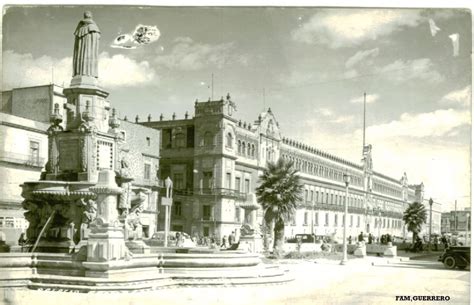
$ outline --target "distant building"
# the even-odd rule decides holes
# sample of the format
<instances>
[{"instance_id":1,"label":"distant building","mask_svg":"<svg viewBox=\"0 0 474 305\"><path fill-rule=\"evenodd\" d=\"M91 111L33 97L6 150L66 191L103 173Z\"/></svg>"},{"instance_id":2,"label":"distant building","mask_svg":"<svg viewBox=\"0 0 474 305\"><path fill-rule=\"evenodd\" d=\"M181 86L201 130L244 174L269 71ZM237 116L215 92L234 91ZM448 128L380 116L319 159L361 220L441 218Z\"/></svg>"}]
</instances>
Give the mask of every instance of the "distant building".
<instances>
[{"instance_id":1,"label":"distant building","mask_svg":"<svg viewBox=\"0 0 474 305\"><path fill-rule=\"evenodd\" d=\"M470 230L471 220L471 212L469 208L465 208L464 210L453 211L442 213L441 218L441 234L447 233L456 234L460 232L465 232Z\"/></svg>"},{"instance_id":2,"label":"distant building","mask_svg":"<svg viewBox=\"0 0 474 305\"><path fill-rule=\"evenodd\" d=\"M50 118L55 115L62 117L61 127L66 127L68 119L67 100L62 87L55 85L47 85L23 88L15 88L9 91L2 92L0 119L0 178L0 231L5 232L8 244L16 244L20 233L25 231L28 226L23 214L21 191L20 185L27 181L35 181L39 180L48 160L48 137L47 130L50 126ZM142 198L145 202L145 209L139 214L144 237L151 236L157 227L157 210L159 182L157 176L159 165L159 148L161 139L159 131L134 123L117 119L120 133L126 143L116 150L117 158L122 164L113 167L120 171L120 165L126 163L130 176L134 178L132 182L132 190L147 198Z\"/></svg>"},{"instance_id":3,"label":"distant building","mask_svg":"<svg viewBox=\"0 0 474 305\"><path fill-rule=\"evenodd\" d=\"M334 235L341 239L344 221L343 208L345 193L343 174L347 172L352 178L349 194L349 234L354 237L362 231L376 236L388 233L399 236L407 235L401 214L412 201L423 201L423 185L409 185L406 174L400 179L395 179L373 170L370 145L365 146L362 164L356 164L307 145L281 136L278 122L270 109L260 114L254 123L242 122L234 117L235 103L228 97L220 100L200 102L196 101L194 118L187 115L178 119L174 113L172 119L155 121L140 122L144 125L162 131L160 174L161 180L169 176L174 182L174 200L171 217L171 228L196 235L221 237L239 229L244 220L244 211L241 207L255 200L254 194L259 178L267 163L282 158L293 161L304 185L303 201L299 203L294 219L286 226L285 236L289 237L299 233L314 233L318 235ZM262 222L263 212L260 208L257 214L258 222Z\"/></svg>"}]
</instances>

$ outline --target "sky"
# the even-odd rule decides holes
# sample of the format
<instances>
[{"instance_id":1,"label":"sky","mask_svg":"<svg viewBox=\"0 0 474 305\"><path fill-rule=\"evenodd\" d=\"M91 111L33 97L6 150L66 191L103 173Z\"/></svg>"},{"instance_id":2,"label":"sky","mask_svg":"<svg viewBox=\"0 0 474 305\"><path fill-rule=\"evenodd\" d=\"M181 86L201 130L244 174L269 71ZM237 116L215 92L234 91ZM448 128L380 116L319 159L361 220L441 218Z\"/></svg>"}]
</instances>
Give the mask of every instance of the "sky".
<instances>
[{"instance_id":1,"label":"sky","mask_svg":"<svg viewBox=\"0 0 474 305\"><path fill-rule=\"evenodd\" d=\"M237 107L236 117L249 123L256 120L259 112L270 107L277 119L283 135L355 162L360 162L362 149L363 93L367 92L367 143L373 146L374 170L398 179L406 172L410 184L425 183L425 195L442 204L444 210L454 209L454 200L458 201L458 208L470 207L471 78L471 11L460 9L360 9L354 8L262 7L258 8L95 6L83 6L13 6L4 10L2 25L3 90L19 87L56 83L68 87L71 78L74 31L85 10L90 10L101 31L99 77L104 88L110 92L109 100L121 116L158 119L162 112L166 120L175 112L179 119L187 111L192 114L195 100L217 99L229 93ZM132 49L112 48L111 44L118 35L132 33L139 24L158 27L160 34L158 41ZM449 36L459 33L459 54L455 57L452 41ZM433 36L428 22L431 18L440 30Z\"/></svg>"}]
</instances>

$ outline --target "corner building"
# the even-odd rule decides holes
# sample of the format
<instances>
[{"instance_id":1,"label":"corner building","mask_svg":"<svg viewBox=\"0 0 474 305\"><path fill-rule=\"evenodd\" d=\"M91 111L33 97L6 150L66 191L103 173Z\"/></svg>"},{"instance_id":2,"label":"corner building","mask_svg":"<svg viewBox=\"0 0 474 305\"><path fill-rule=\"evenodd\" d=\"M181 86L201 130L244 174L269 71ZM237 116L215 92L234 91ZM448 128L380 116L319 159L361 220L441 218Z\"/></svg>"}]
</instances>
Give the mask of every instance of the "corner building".
<instances>
[{"instance_id":1,"label":"corner building","mask_svg":"<svg viewBox=\"0 0 474 305\"><path fill-rule=\"evenodd\" d=\"M195 101L195 116L190 118L187 112L184 119L177 119L174 113L171 120L164 120L162 114L159 121L152 121L150 115L147 122L139 123L162 131L160 170L160 178L164 179L169 176L174 182L174 199L171 214L171 230L182 231L198 236L214 236L221 238L240 228L246 217L256 217L257 223L262 223L263 212L260 208L255 215L246 215L243 206L255 204L256 198L254 193L267 162L283 158L293 161L304 185L303 201L299 202L294 218L287 223L284 236L290 237L300 233L313 233L317 235L331 235L342 239L345 187L342 176L346 171L351 177L348 206L348 234L354 237L361 232L377 236L387 233L405 238L407 233L402 220L402 215L408 204L416 200L423 200L423 185L409 185L406 173L399 181L372 170L371 145L365 146L361 164L356 164L301 143L282 137L277 120L271 110L261 113L253 123L246 123L234 118L236 106L229 95L225 99L203 102ZM158 224L163 230L164 213L160 213Z\"/></svg>"}]
</instances>

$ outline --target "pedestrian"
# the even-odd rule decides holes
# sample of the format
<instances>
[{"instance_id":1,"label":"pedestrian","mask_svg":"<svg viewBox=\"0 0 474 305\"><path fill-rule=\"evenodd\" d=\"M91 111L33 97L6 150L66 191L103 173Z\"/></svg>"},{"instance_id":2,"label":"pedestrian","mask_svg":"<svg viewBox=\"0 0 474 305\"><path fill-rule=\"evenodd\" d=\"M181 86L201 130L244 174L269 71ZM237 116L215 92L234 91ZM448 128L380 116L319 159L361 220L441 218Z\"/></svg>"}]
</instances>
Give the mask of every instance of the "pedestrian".
<instances>
[{"instance_id":1,"label":"pedestrian","mask_svg":"<svg viewBox=\"0 0 474 305\"><path fill-rule=\"evenodd\" d=\"M360 242L364 241L363 232L360 232L359 236L358 234L358 241Z\"/></svg>"},{"instance_id":2,"label":"pedestrian","mask_svg":"<svg viewBox=\"0 0 474 305\"><path fill-rule=\"evenodd\" d=\"M227 237L225 234L222 238L222 242L220 246L222 248L227 248Z\"/></svg>"},{"instance_id":3,"label":"pedestrian","mask_svg":"<svg viewBox=\"0 0 474 305\"><path fill-rule=\"evenodd\" d=\"M178 232L176 232L175 237L176 239L175 243L176 247L179 247L180 245L180 235L182 235Z\"/></svg>"},{"instance_id":4,"label":"pedestrian","mask_svg":"<svg viewBox=\"0 0 474 305\"><path fill-rule=\"evenodd\" d=\"M348 241L349 244L352 244L352 238L353 237L349 236Z\"/></svg>"},{"instance_id":5,"label":"pedestrian","mask_svg":"<svg viewBox=\"0 0 474 305\"><path fill-rule=\"evenodd\" d=\"M23 246L26 242L26 238L25 235L26 235L25 233L21 233L20 238L19 236L18 244L19 246Z\"/></svg>"},{"instance_id":6,"label":"pedestrian","mask_svg":"<svg viewBox=\"0 0 474 305\"><path fill-rule=\"evenodd\" d=\"M233 232L230 234L228 238L229 242L229 247L233 247L232 246L235 242L235 231L231 231Z\"/></svg>"},{"instance_id":7,"label":"pedestrian","mask_svg":"<svg viewBox=\"0 0 474 305\"><path fill-rule=\"evenodd\" d=\"M439 241L438 236L435 236L434 239L434 243L435 251L438 251L438 245Z\"/></svg>"},{"instance_id":8,"label":"pedestrian","mask_svg":"<svg viewBox=\"0 0 474 305\"><path fill-rule=\"evenodd\" d=\"M369 233L368 238L368 244L372 244L373 240L373 237L371 233Z\"/></svg>"}]
</instances>

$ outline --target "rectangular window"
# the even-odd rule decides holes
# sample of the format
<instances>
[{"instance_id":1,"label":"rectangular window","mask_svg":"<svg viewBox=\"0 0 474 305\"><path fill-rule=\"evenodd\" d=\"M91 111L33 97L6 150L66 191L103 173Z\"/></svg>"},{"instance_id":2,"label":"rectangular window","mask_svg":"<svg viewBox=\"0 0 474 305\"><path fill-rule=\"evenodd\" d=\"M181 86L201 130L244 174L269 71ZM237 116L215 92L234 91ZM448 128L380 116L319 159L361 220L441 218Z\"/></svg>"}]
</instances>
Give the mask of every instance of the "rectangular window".
<instances>
[{"instance_id":1,"label":"rectangular window","mask_svg":"<svg viewBox=\"0 0 474 305\"><path fill-rule=\"evenodd\" d=\"M191 127L187 127L186 138L187 136L187 147L190 148L194 147L194 128L193 126Z\"/></svg>"},{"instance_id":2,"label":"rectangular window","mask_svg":"<svg viewBox=\"0 0 474 305\"><path fill-rule=\"evenodd\" d=\"M309 201L308 200L308 191L306 188L305 192L305 196L304 199L305 197L305 202Z\"/></svg>"},{"instance_id":3,"label":"rectangular window","mask_svg":"<svg viewBox=\"0 0 474 305\"><path fill-rule=\"evenodd\" d=\"M316 203L319 203L319 199L320 201L319 196L319 191L316 191Z\"/></svg>"},{"instance_id":4,"label":"rectangular window","mask_svg":"<svg viewBox=\"0 0 474 305\"><path fill-rule=\"evenodd\" d=\"M211 220L211 206L209 205L203 205L203 220Z\"/></svg>"},{"instance_id":5,"label":"rectangular window","mask_svg":"<svg viewBox=\"0 0 474 305\"><path fill-rule=\"evenodd\" d=\"M176 189L180 190L185 188L184 181L184 177L183 173L175 173L173 176L173 188Z\"/></svg>"},{"instance_id":6,"label":"rectangular window","mask_svg":"<svg viewBox=\"0 0 474 305\"><path fill-rule=\"evenodd\" d=\"M245 179L245 193L250 193L250 181L249 179Z\"/></svg>"},{"instance_id":7,"label":"rectangular window","mask_svg":"<svg viewBox=\"0 0 474 305\"><path fill-rule=\"evenodd\" d=\"M330 194L330 204L334 204L333 198L333 194Z\"/></svg>"},{"instance_id":8,"label":"rectangular window","mask_svg":"<svg viewBox=\"0 0 474 305\"><path fill-rule=\"evenodd\" d=\"M345 223L345 215L342 215L342 221L341 226L344 227Z\"/></svg>"},{"instance_id":9,"label":"rectangular window","mask_svg":"<svg viewBox=\"0 0 474 305\"><path fill-rule=\"evenodd\" d=\"M360 227L360 216L358 216L357 219L357 227Z\"/></svg>"},{"instance_id":10,"label":"rectangular window","mask_svg":"<svg viewBox=\"0 0 474 305\"><path fill-rule=\"evenodd\" d=\"M304 215L304 225L308 225L308 212L305 212Z\"/></svg>"},{"instance_id":11,"label":"rectangular window","mask_svg":"<svg viewBox=\"0 0 474 305\"><path fill-rule=\"evenodd\" d=\"M145 163L144 166L144 178L145 180L149 180L151 175L151 165L149 163Z\"/></svg>"},{"instance_id":12,"label":"rectangular window","mask_svg":"<svg viewBox=\"0 0 474 305\"><path fill-rule=\"evenodd\" d=\"M329 215L327 212L325 215L325 226L329 226Z\"/></svg>"},{"instance_id":13,"label":"rectangular window","mask_svg":"<svg viewBox=\"0 0 474 305\"><path fill-rule=\"evenodd\" d=\"M335 216L334 219L334 226L337 226L338 224L338 215L337 214L333 215Z\"/></svg>"},{"instance_id":14,"label":"rectangular window","mask_svg":"<svg viewBox=\"0 0 474 305\"><path fill-rule=\"evenodd\" d=\"M231 173L226 173L226 187L227 189L231 189Z\"/></svg>"},{"instance_id":15,"label":"rectangular window","mask_svg":"<svg viewBox=\"0 0 474 305\"><path fill-rule=\"evenodd\" d=\"M353 224L353 215L350 215L350 225L352 228Z\"/></svg>"},{"instance_id":16,"label":"rectangular window","mask_svg":"<svg viewBox=\"0 0 474 305\"><path fill-rule=\"evenodd\" d=\"M314 215L314 224L315 226L319 226L319 219L318 221L319 215L317 211Z\"/></svg>"},{"instance_id":17,"label":"rectangular window","mask_svg":"<svg viewBox=\"0 0 474 305\"><path fill-rule=\"evenodd\" d=\"M326 193L326 198L325 203L328 204L329 202L329 193Z\"/></svg>"},{"instance_id":18,"label":"rectangular window","mask_svg":"<svg viewBox=\"0 0 474 305\"><path fill-rule=\"evenodd\" d=\"M29 161L34 165L39 165L39 142L35 141L30 141L29 158L30 159Z\"/></svg>"},{"instance_id":19,"label":"rectangular window","mask_svg":"<svg viewBox=\"0 0 474 305\"><path fill-rule=\"evenodd\" d=\"M203 172L203 189L209 189L213 188L213 173L210 171L206 172Z\"/></svg>"},{"instance_id":20,"label":"rectangular window","mask_svg":"<svg viewBox=\"0 0 474 305\"><path fill-rule=\"evenodd\" d=\"M236 222L240 222L241 221L240 214L240 207L235 207L235 220Z\"/></svg>"},{"instance_id":21,"label":"rectangular window","mask_svg":"<svg viewBox=\"0 0 474 305\"><path fill-rule=\"evenodd\" d=\"M203 226L203 236L205 237L209 237L209 227L205 226L204 228Z\"/></svg>"},{"instance_id":22,"label":"rectangular window","mask_svg":"<svg viewBox=\"0 0 474 305\"><path fill-rule=\"evenodd\" d=\"M174 202L173 207L173 215L177 217L180 217L182 214L182 203L178 201L176 202Z\"/></svg>"},{"instance_id":23,"label":"rectangular window","mask_svg":"<svg viewBox=\"0 0 474 305\"><path fill-rule=\"evenodd\" d=\"M240 177L236 177L235 180L235 188L239 193L241 190L241 179Z\"/></svg>"},{"instance_id":24,"label":"rectangular window","mask_svg":"<svg viewBox=\"0 0 474 305\"><path fill-rule=\"evenodd\" d=\"M151 141L150 137L146 137L147 145L148 146L150 146Z\"/></svg>"},{"instance_id":25,"label":"rectangular window","mask_svg":"<svg viewBox=\"0 0 474 305\"><path fill-rule=\"evenodd\" d=\"M310 201L313 202L314 202L314 192L315 191L311 190Z\"/></svg>"}]
</instances>

